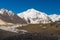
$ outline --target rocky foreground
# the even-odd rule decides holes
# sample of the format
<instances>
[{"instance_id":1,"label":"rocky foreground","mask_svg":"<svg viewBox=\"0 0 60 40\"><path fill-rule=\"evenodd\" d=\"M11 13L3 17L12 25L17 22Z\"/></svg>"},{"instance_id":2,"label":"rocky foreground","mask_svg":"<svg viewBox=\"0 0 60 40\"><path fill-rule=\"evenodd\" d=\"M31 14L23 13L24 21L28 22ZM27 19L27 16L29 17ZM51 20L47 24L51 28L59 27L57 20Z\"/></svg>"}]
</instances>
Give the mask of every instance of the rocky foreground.
<instances>
[{"instance_id":1,"label":"rocky foreground","mask_svg":"<svg viewBox=\"0 0 60 40\"><path fill-rule=\"evenodd\" d=\"M0 40L60 40L60 35L56 35L56 33L54 36L54 33L49 33L51 34L45 33L40 33L32 32L34 33L28 32L24 33L26 34L16 33L10 32L8 31L0 30Z\"/></svg>"},{"instance_id":2,"label":"rocky foreground","mask_svg":"<svg viewBox=\"0 0 60 40\"><path fill-rule=\"evenodd\" d=\"M49 35L42 33L26 33L24 34L23 34L12 36L2 39L5 40L60 40L60 37L56 35L55 36L51 35L53 34Z\"/></svg>"}]
</instances>

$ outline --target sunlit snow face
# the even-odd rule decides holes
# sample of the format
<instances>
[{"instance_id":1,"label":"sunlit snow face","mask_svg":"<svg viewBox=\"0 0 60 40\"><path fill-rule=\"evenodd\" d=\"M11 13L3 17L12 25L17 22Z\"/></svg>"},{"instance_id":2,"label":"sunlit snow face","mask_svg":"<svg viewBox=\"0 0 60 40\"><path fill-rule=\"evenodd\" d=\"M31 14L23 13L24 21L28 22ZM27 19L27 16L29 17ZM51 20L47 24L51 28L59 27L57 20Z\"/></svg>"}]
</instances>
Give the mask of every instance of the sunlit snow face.
<instances>
[{"instance_id":1,"label":"sunlit snow face","mask_svg":"<svg viewBox=\"0 0 60 40\"><path fill-rule=\"evenodd\" d=\"M17 15L20 16L20 17L25 19L27 22L29 19L30 23L48 23L50 18L49 19L48 15L42 12L40 12L34 9L28 9L28 10L23 12L20 14Z\"/></svg>"},{"instance_id":2,"label":"sunlit snow face","mask_svg":"<svg viewBox=\"0 0 60 40\"><path fill-rule=\"evenodd\" d=\"M0 14L3 14L2 10L1 12L0 10Z\"/></svg>"},{"instance_id":3,"label":"sunlit snow face","mask_svg":"<svg viewBox=\"0 0 60 40\"><path fill-rule=\"evenodd\" d=\"M52 19L53 22L58 21L60 20L60 15L54 14L48 16Z\"/></svg>"}]
</instances>

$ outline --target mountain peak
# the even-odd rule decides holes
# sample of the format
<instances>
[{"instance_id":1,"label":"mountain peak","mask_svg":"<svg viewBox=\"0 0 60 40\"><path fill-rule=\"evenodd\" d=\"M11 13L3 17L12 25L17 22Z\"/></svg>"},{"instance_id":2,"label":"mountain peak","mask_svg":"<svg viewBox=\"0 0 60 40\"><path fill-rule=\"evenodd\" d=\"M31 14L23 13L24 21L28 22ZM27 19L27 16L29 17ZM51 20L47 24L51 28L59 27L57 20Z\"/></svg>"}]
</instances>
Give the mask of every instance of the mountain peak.
<instances>
[{"instance_id":1,"label":"mountain peak","mask_svg":"<svg viewBox=\"0 0 60 40\"><path fill-rule=\"evenodd\" d=\"M40 12L36 10L37 9L32 8L30 9L28 9L27 12Z\"/></svg>"},{"instance_id":2,"label":"mountain peak","mask_svg":"<svg viewBox=\"0 0 60 40\"><path fill-rule=\"evenodd\" d=\"M2 8L0 10L6 10L8 9Z\"/></svg>"},{"instance_id":3,"label":"mountain peak","mask_svg":"<svg viewBox=\"0 0 60 40\"><path fill-rule=\"evenodd\" d=\"M33 11L36 11L36 9L32 8L27 10Z\"/></svg>"},{"instance_id":4,"label":"mountain peak","mask_svg":"<svg viewBox=\"0 0 60 40\"><path fill-rule=\"evenodd\" d=\"M15 14L11 11L4 8L3 8L1 9L0 10L0 14L3 15L4 14L5 15L9 15L10 16Z\"/></svg>"},{"instance_id":5,"label":"mountain peak","mask_svg":"<svg viewBox=\"0 0 60 40\"><path fill-rule=\"evenodd\" d=\"M33 9L29 9L26 11L18 14L18 16L26 20L28 24L29 23L33 23L31 24L40 23L50 23L51 22L50 19L47 14L46 14L42 12L40 12L32 8Z\"/></svg>"},{"instance_id":6,"label":"mountain peak","mask_svg":"<svg viewBox=\"0 0 60 40\"><path fill-rule=\"evenodd\" d=\"M0 9L0 14L2 14L6 11L7 13L8 10L4 8Z\"/></svg>"}]
</instances>

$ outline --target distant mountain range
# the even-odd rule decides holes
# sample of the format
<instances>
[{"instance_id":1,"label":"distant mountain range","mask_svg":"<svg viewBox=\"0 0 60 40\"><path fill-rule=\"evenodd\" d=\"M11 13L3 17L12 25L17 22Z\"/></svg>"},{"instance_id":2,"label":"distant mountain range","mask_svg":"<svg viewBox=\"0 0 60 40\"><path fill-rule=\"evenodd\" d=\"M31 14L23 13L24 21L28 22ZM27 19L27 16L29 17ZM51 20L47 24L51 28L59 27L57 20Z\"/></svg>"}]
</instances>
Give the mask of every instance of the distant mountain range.
<instances>
[{"instance_id":1,"label":"distant mountain range","mask_svg":"<svg viewBox=\"0 0 60 40\"><path fill-rule=\"evenodd\" d=\"M47 14L36 10L32 8L33 9L28 9L28 10L21 13L15 14L11 11L3 8L4 9L0 9L0 23L1 25L6 24L34 24L45 23L49 23L57 21L60 21L60 15L55 14L51 15L47 15Z\"/></svg>"}]
</instances>

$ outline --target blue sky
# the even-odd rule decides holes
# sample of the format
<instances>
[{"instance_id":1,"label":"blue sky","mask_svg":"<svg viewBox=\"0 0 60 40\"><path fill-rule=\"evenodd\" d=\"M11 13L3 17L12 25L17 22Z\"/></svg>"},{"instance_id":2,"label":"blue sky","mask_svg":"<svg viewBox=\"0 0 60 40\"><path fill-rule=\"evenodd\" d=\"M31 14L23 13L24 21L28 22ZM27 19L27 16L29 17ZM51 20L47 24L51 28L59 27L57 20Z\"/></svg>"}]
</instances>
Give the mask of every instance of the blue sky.
<instances>
[{"instance_id":1,"label":"blue sky","mask_svg":"<svg viewBox=\"0 0 60 40\"><path fill-rule=\"evenodd\" d=\"M25 11L28 9L33 8L39 11L44 12L48 14L55 14L53 13L59 14L60 12L60 0L0 0L0 9L3 8L7 8L5 9L11 10L15 13L17 13Z\"/></svg>"}]
</instances>

